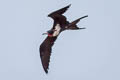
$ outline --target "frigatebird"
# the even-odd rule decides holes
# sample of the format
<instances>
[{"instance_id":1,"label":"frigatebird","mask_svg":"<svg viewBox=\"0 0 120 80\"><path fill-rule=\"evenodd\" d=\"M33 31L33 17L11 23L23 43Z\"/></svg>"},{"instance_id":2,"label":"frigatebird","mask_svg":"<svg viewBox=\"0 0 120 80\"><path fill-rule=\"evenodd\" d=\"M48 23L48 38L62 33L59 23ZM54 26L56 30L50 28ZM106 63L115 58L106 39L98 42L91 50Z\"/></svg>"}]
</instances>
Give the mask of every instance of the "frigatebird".
<instances>
[{"instance_id":1,"label":"frigatebird","mask_svg":"<svg viewBox=\"0 0 120 80\"><path fill-rule=\"evenodd\" d=\"M58 36L62 31L69 30L77 30L84 29L86 28L81 28L77 27L77 25L76 24L82 19L86 17L88 17L88 15L82 17L70 23L71 22L67 21L67 18L62 14L65 13L67 10L71 5L71 4L67 6L51 13L47 16L50 17L54 20L54 23L52 29L51 29L45 33L42 34L44 35L45 34L49 35L47 37L40 46L39 51L40 49L40 56L43 68L46 73L48 73L50 59L51 51L52 51L52 47L54 44L54 43L56 40Z\"/></svg>"}]
</instances>

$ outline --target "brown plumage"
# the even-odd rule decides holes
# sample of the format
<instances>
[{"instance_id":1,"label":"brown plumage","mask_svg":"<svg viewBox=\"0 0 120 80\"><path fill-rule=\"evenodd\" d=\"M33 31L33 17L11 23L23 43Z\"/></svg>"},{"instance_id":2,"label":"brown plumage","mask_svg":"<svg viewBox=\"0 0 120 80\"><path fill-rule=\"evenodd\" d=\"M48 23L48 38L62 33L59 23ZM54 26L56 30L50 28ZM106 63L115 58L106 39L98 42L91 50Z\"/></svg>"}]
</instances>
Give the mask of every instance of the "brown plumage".
<instances>
[{"instance_id":1,"label":"brown plumage","mask_svg":"<svg viewBox=\"0 0 120 80\"><path fill-rule=\"evenodd\" d=\"M52 45L53 47L55 40L58 38L56 37L50 37L48 36L40 46L40 55L43 67L45 72L48 73L48 68L50 60L51 50L52 52Z\"/></svg>"},{"instance_id":2,"label":"brown plumage","mask_svg":"<svg viewBox=\"0 0 120 80\"><path fill-rule=\"evenodd\" d=\"M81 28L77 27L76 23L77 24L82 18L88 17L89 16L85 16L78 19L70 23L71 22L67 21L66 17L62 14L67 11L67 9L71 6L69 5L65 7L56 11L55 11L48 15L48 17L51 17L54 21L54 22L53 26L51 30L47 31L47 33L43 33L49 35L47 37L40 46L40 50L39 48L40 52L40 56L42 64L43 67L45 72L48 73L50 58L50 56L52 51L52 47L54 44L54 43L56 40L58 36L62 31L67 30L75 30L84 29L86 28Z\"/></svg>"}]
</instances>

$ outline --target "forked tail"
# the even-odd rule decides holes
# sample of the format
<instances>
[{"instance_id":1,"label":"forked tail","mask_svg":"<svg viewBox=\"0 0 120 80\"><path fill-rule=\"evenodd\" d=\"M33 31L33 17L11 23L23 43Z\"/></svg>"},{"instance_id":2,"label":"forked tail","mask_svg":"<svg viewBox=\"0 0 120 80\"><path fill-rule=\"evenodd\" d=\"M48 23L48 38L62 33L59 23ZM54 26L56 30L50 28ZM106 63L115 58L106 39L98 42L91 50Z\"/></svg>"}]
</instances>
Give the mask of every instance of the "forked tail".
<instances>
[{"instance_id":1,"label":"forked tail","mask_svg":"<svg viewBox=\"0 0 120 80\"><path fill-rule=\"evenodd\" d=\"M84 16L72 22L68 25L68 29L73 30L81 29L85 29L86 28L81 28L77 27L76 23L77 24L81 19L88 17L88 15Z\"/></svg>"}]
</instances>

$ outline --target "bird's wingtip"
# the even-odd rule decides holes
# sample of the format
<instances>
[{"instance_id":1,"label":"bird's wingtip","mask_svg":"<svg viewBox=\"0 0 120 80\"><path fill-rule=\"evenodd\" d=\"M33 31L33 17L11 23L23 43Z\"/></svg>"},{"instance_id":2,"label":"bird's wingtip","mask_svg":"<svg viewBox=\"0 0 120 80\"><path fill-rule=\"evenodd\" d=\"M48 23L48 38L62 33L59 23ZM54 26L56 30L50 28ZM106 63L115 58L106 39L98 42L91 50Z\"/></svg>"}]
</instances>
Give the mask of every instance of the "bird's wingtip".
<instances>
[{"instance_id":1,"label":"bird's wingtip","mask_svg":"<svg viewBox=\"0 0 120 80\"><path fill-rule=\"evenodd\" d=\"M47 72L44 73L48 74L48 70Z\"/></svg>"},{"instance_id":2,"label":"bird's wingtip","mask_svg":"<svg viewBox=\"0 0 120 80\"><path fill-rule=\"evenodd\" d=\"M72 5L70 3L68 6L65 7L68 8Z\"/></svg>"},{"instance_id":3,"label":"bird's wingtip","mask_svg":"<svg viewBox=\"0 0 120 80\"><path fill-rule=\"evenodd\" d=\"M48 70L46 69L44 69L45 73L48 74Z\"/></svg>"},{"instance_id":4,"label":"bird's wingtip","mask_svg":"<svg viewBox=\"0 0 120 80\"><path fill-rule=\"evenodd\" d=\"M88 17L88 15L85 16Z\"/></svg>"},{"instance_id":5,"label":"bird's wingtip","mask_svg":"<svg viewBox=\"0 0 120 80\"><path fill-rule=\"evenodd\" d=\"M71 5L72 4L67 5L70 7Z\"/></svg>"}]
</instances>

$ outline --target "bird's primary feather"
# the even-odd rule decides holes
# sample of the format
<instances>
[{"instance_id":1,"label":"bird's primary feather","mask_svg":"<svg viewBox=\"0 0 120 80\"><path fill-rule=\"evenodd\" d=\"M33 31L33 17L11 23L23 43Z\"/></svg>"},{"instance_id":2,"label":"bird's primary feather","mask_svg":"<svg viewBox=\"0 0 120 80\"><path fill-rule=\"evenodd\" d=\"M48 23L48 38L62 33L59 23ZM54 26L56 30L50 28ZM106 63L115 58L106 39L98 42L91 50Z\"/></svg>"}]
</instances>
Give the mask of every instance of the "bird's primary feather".
<instances>
[{"instance_id":1,"label":"bird's primary feather","mask_svg":"<svg viewBox=\"0 0 120 80\"><path fill-rule=\"evenodd\" d=\"M57 35L56 37L50 37L48 36L43 42L40 46L40 54L42 65L44 69L44 70L47 74L48 72L49 65L51 52L52 50L52 46L53 46L56 39L57 39Z\"/></svg>"},{"instance_id":2,"label":"bird's primary feather","mask_svg":"<svg viewBox=\"0 0 120 80\"><path fill-rule=\"evenodd\" d=\"M53 30L55 27L56 23L59 23L62 28L63 26L68 24L70 22L68 22L66 17L63 15L68 9L71 5L71 4L63 8L53 12L48 15L48 17L51 17L54 21Z\"/></svg>"}]
</instances>

